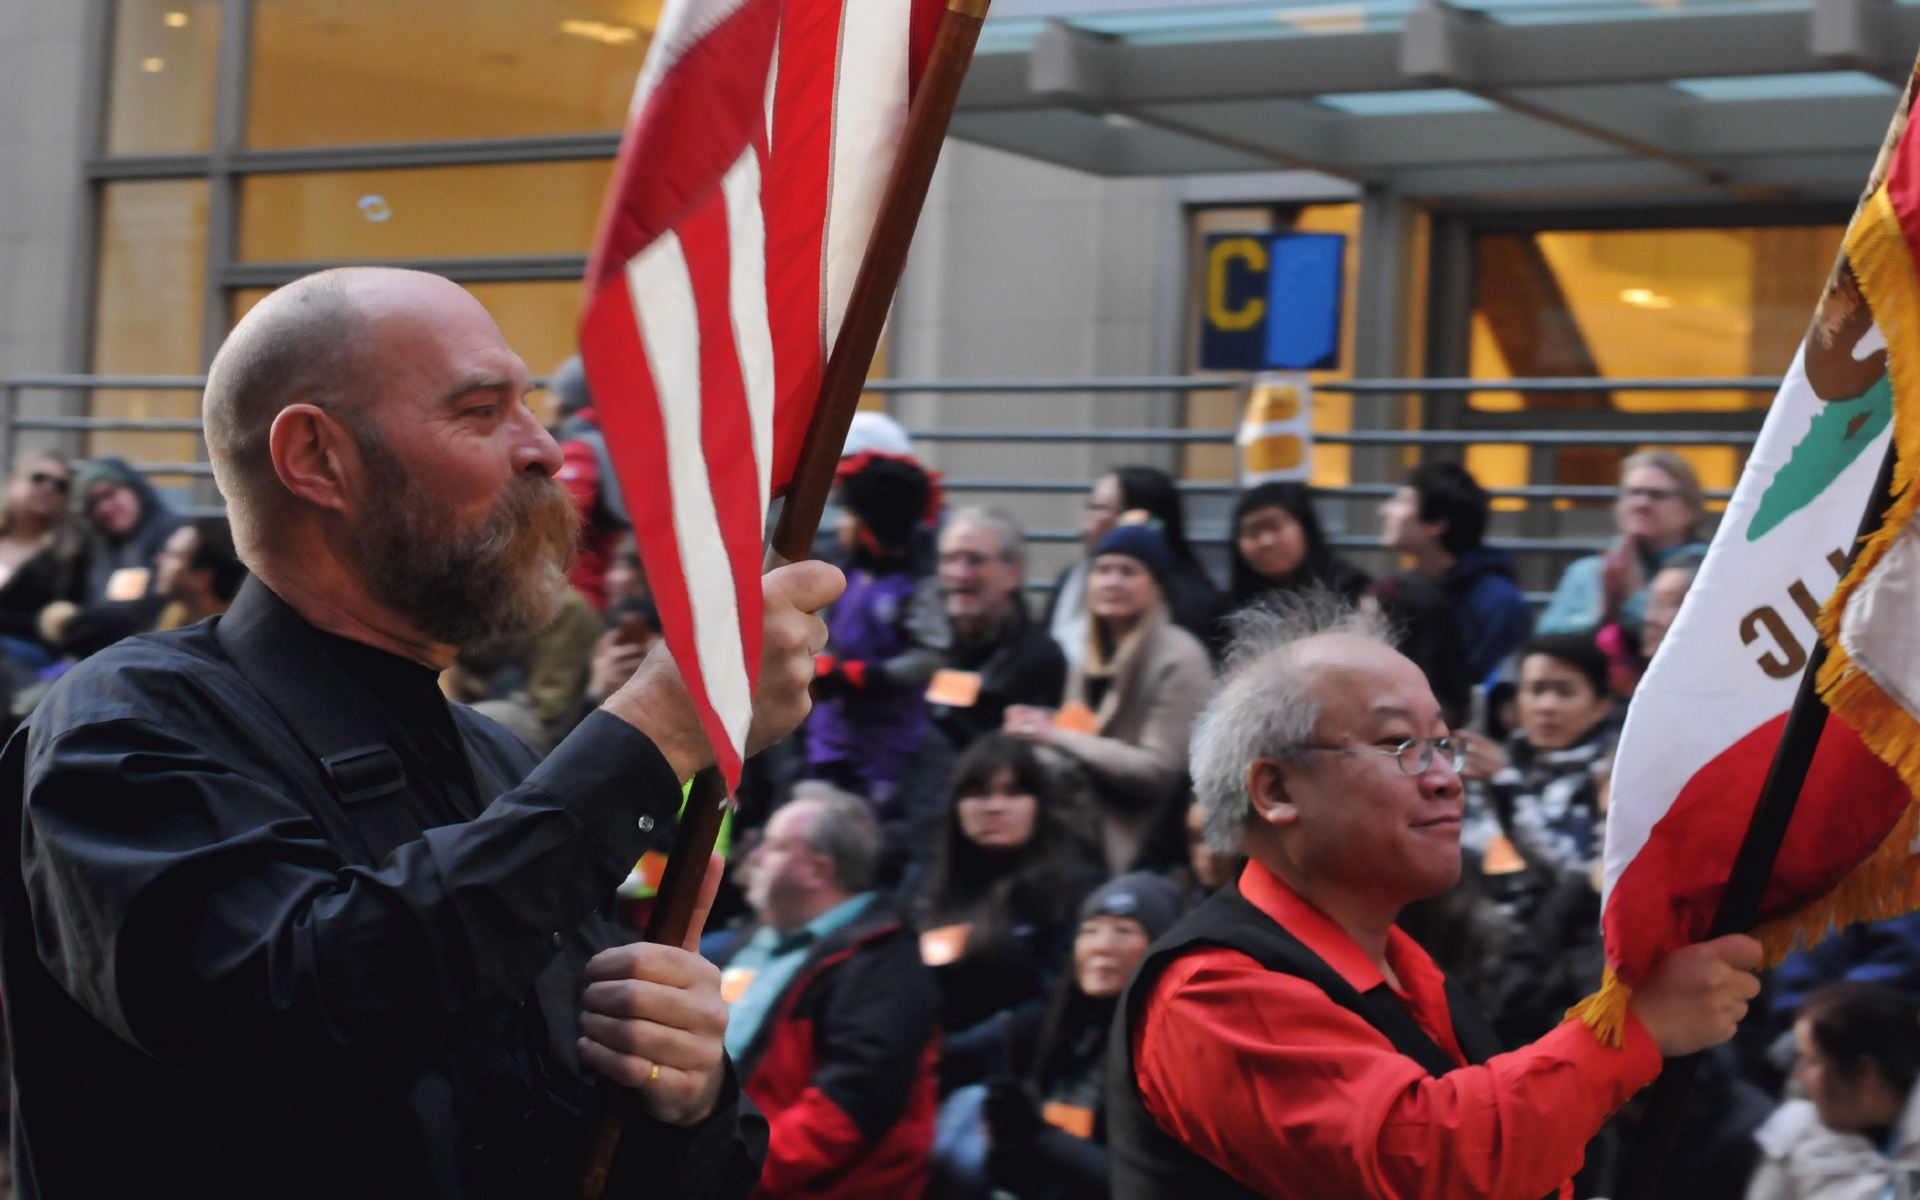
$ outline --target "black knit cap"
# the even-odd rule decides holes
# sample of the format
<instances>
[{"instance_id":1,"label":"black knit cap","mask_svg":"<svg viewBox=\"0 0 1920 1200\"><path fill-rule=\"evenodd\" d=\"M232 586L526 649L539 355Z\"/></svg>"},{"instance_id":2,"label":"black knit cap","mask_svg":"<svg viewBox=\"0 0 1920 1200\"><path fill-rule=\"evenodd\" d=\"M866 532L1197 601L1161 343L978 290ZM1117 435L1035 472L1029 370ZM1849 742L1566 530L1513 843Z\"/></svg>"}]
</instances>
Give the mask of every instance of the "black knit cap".
<instances>
[{"instance_id":1,"label":"black knit cap","mask_svg":"<svg viewBox=\"0 0 1920 1200\"><path fill-rule=\"evenodd\" d=\"M1146 872L1135 872L1113 879L1091 893L1081 905L1078 919L1083 922L1102 915L1128 918L1140 924L1150 940L1156 940L1170 929L1180 917L1180 895L1174 885L1165 878Z\"/></svg>"},{"instance_id":2,"label":"black knit cap","mask_svg":"<svg viewBox=\"0 0 1920 1200\"><path fill-rule=\"evenodd\" d=\"M903 459L873 456L860 469L843 477L840 482L841 504L863 521L881 550L895 556L907 553L911 546L913 532L925 513L930 495L930 482L926 472L916 465Z\"/></svg>"}]
</instances>

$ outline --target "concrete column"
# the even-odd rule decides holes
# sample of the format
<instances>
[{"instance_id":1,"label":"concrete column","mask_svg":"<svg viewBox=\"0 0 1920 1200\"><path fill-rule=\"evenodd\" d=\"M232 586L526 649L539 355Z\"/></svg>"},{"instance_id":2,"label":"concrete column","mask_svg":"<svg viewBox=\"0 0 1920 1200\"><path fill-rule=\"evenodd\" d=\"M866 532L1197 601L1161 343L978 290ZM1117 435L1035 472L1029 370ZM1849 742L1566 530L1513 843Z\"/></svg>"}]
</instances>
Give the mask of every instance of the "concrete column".
<instances>
[{"instance_id":1,"label":"concrete column","mask_svg":"<svg viewBox=\"0 0 1920 1200\"><path fill-rule=\"evenodd\" d=\"M1389 189L1369 188L1361 197L1360 251L1356 282L1354 376L1360 379L1399 378L1413 374L1408 356L1413 315L1414 242L1419 212L1412 203ZM1354 430L1405 428L1407 405L1403 396L1356 395L1352 404ZM1351 457L1353 483L1395 482L1401 477L1404 454L1400 448L1355 447ZM1359 499L1338 506L1342 529L1328 531L1364 535L1377 531L1377 500ZM1388 563L1370 564L1382 570Z\"/></svg>"},{"instance_id":2,"label":"concrete column","mask_svg":"<svg viewBox=\"0 0 1920 1200\"><path fill-rule=\"evenodd\" d=\"M75 0L11 0L0 20L0 377L78 369L84 365L84 339L71 336L69 327L80 314L74 312L78 240L90 209L81 167L92 143L97 110L90 93L98 87L96 65L86 52L90 33L104 6Z\"/></svg>"},{"instance_id":3,"label":"concrete column","mask_svg":"<svg viewBox=\"0 0 1920 1200\"><path fill-rule=\"evenodd\" d=\"M1163 289L1181 286L1177 254L1169 254L1168 204L1178 204L1172 181L1101 178L953 140L943 151L907 266L889 334L891 373L899 378L1077 378L1148 375L1167 368L1172 349L1163 326L1165 312L1181 309L1163 298ZM1139 428L1170 419L1164 398L1135 394L1072 393L1041 395L907 395L896 398L893 413L909 428ZM922 443L927 463L952 478L1089 481L1117 465L1144 461L1167 466L1150 446L1055 443L1026 444ZM953 504L989 503L1006 508L1032 530L1074 529L1083 497L1077 494L965 493L950 497ZM1033 578L1051 578L1078 548L1034 545L1030 570Z\"/></svg>"}]
</instances>

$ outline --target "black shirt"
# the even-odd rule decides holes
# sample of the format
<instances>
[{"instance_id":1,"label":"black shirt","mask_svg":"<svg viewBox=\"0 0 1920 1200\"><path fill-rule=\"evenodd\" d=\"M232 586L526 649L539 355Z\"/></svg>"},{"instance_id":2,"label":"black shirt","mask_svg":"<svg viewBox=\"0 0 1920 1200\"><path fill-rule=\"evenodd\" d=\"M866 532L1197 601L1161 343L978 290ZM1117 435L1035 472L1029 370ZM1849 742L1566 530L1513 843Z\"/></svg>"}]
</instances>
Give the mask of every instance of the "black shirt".
<instances>
[{"instance_id":1,"label":"black shirt","mask_svg":"<svg viewBox=\"0 0 1920 1200\"><path fill-rule=\"evenodd\" d=\"M389 729L388 745L400 756L419 805L413 811L423 829L476 818L483 806L477 802L477 783L449 704L439 686L437 671L363 643L314 629L320 648L362 688Z\"/></svg>"},{"instance_id":2,"label":"black shirt","mask_svg":"<svg viewBox=\"0 0 1920 1200\"><path fill-rule=\"evenodd\" d=\"M613 1107L627 1117L609 1196L745 1198L758 1176L766 1125L729 1080L717 1113L693 1131L674 1130L641 1116L633 1097L580 1064L576 1046L585 960L633 936L606 918L615 886L678 812L680 783L647 737L608 713L595 713L544 762L489 721L426 692L432 672L363 647L332 658L313 629L256 580L248 582L229 615L175 632L129 639L77 666L54 688L0 760L0 961L15 1068L14 1166L22 1199L143 1194L244 1197L572 1198L592 1130ZM389 853L372 853L318 762L257 681L262 660L340 707L384 724L406 769L418 829ZM236 660L237 631L252 628L252 649Z\"/></svg>"},{"instance_id":3,"label":"black shirt","mask_svg":"<svg viewBox=\"0 0 1920 1200\"><path fill-rule=\"evenodd\" d=\"M947 657L948 667L981 674L980 692L974 704L966 709L938 704L930 706L934 723L958 749L964 749L982 735L1001 729L1007 707L1018 704L1052 708L1061 702L1067 677L1067 661L1046 627L1027 618L1023 602L1017 595L1012 606L991 631L973 639L954 634Z\"/></svg>"}]
</instances>

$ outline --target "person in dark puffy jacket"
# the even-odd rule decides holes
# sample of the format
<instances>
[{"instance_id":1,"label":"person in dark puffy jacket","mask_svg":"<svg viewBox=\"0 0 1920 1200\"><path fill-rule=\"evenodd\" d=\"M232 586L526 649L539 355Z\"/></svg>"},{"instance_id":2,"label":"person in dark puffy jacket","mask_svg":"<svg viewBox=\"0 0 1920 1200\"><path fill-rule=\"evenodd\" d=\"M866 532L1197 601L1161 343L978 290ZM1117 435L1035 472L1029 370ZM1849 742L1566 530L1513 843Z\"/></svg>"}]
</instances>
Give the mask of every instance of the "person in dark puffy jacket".
<instances>
[{"instance_id":1,"label":"person in dark puffy jacket","mask_svg":"<svg viewBox=\"0 0 1920 1200\"><path fill-rule=\"evenodd\" d=\"M1109 1032L1120 993L1147 948L1176 922L1181 910L1179 890L1166 878L1134 872L1104 884L1081 903L1071 971L1062 976L1025 1081L1004 1070L990 1080L984 1109L991 1137L989 1171L994 1185L1023 1200L1102 1200L1110 1194L1105 1121L1105 1065Z\"/></svg>"},{"instance_id":2,"label":"person in dark puffy jacket","mask_svg":"<svg viewBox=\"0 0 1920 1200\"><path fill-rule=\"evenodd\" d=\"M923 874L907 882L908 911L921 936L922 959L933 969L943 995L942 1093L982 1080L1001 1041L994 1015L1011 1010L1021 1045L1034 1044L1050 991L1068 963L1078 903L1102 881L1092 849L1068 824L1060 790L1032 747L1004 734L989 734L974 742L955 764L938 845Z\"/></svg>"},{"instance_id":3,"label":"person in dark puffy jacket","mask_svg":"<svg viewBox=\"0 0 1920 1200\"><path fill-rule=\"evenodd\" d=\"M748 893L757 921L722 959L722 993L730 1008L726 1043L747 1094L769 1119L768 1159L754 1197L854 1198L919 1195L926 1184L934 1126L939 994L930 971L920 962L916 937L872 885L881 836L867 805L857 797L842 794L798 798L775 813L750 860Z\"/></svg>"},{"instance_id":4,"label":"person in dark puffy jacket","mask_svg":"<svg viewBox=\"0 0 1920 1200\"><path fill-rule=\"evenodd\" d=\"M1532 629L1532 614L1513 576L1511 557L1504 551L1483 543L1490 507L1488 494L1465 468L1452 462L1427 462L1413 469L1399 489L1381 507L1383 543L1414 558L1413 573L1435 584L1451 602L1464 639L1472 683L1487 682L1504 660L1526 640Z\"/></svg>"}]
</instances>

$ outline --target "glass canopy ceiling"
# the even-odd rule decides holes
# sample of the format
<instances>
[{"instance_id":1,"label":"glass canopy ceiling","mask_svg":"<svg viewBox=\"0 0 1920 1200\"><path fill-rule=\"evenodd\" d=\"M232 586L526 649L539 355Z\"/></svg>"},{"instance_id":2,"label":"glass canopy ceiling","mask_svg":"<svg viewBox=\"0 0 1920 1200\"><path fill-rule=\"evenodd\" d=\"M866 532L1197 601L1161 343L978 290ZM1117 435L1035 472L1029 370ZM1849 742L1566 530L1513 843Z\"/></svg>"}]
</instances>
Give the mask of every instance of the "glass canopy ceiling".
<instances>
[{"instance_id":1,"label":"glass canopy ceiling","mask_svg":"<svg viewBox=\"0 0 1920 1200\"><path fill-rule=\"evenodd\" d=\"M1652 198L1852 199L1864 179L1920 43L1920 0L1460 0L1362 0L1234 4L1133 0L996 0L953 127L957 136L1104 175L1204 174L1296 168L1414 196L1459 198L1637 196Z\"/></svg>"}]
</instances>

